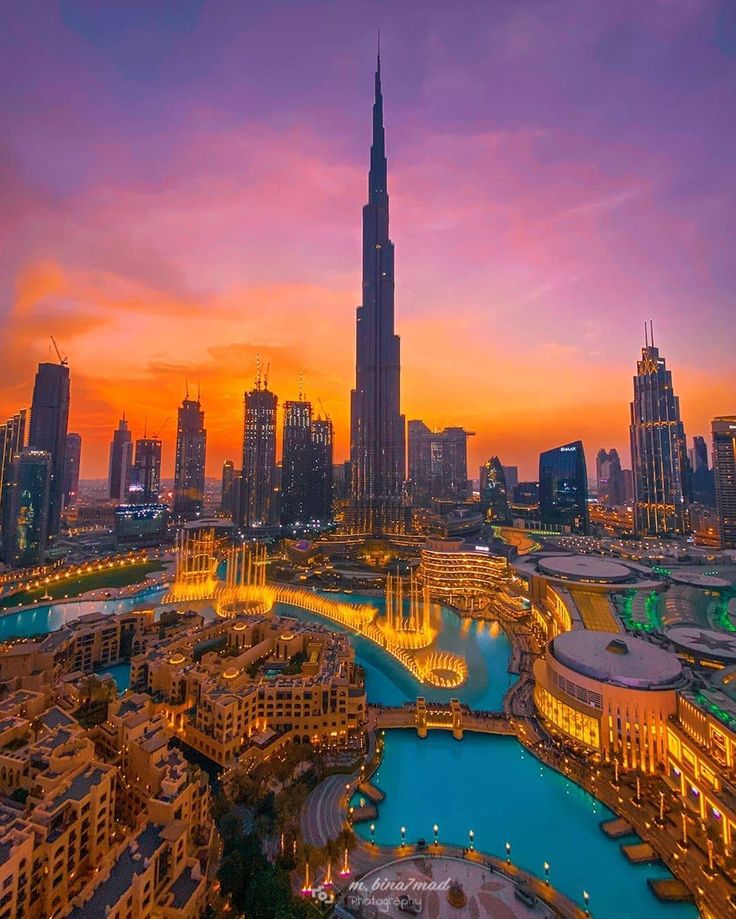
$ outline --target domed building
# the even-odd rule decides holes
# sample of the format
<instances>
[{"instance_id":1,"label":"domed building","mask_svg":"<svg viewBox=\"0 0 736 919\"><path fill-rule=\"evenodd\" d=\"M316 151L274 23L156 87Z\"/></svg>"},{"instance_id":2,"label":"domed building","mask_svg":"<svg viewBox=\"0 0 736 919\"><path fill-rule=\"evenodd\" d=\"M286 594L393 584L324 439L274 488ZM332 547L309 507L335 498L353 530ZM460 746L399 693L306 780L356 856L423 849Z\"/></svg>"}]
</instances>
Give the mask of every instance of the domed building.
<instances>
[{"instance_id":1,"label":"domed building","mask_svg":"<svg viewBox=\"0 0 736 919\"><path fill-rule=\"evenodd\" d=\"M534 697L538 711L551 727L609 760L617 759L623 767L652 772L666 762L667 720L676 711L676 691L685 684L682 666L676 656L645 641L615 633L578 630L558 635L548 643L546 658L537 660L533 669L536 682Z\"/></svg>"}]
</instances>

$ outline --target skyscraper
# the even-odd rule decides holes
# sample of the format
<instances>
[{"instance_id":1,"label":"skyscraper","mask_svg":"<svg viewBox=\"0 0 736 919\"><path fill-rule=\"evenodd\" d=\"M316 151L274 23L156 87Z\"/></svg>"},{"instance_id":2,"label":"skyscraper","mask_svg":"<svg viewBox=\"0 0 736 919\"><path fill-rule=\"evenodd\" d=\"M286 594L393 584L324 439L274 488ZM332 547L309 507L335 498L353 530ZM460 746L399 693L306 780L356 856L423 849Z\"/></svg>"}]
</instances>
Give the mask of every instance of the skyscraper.
<instances>
[{"instance_id":1,"label":"skyscraper","mask_svg":"<svg viewBox=\"0 0 736 919\"><path fill-rule=\"evenodd\" d=\"M510 466L504 465L503 469L506 481L507 490L510 497L513 495L513 491L519 483L518 474L518 466Z\"/></svg>"},{"instance_id":2,"label":"skyscraper","mask_svg":"<svg viewBox=\"0 0 736 919\"><path fill-rule=\"evenodd\" d=\"M713 459L715 478L715 485L720 541L722 547L730 549L736 548L736 415L716 417L712 423L713 447Z\"/></svg>"},{"instance_id":3,"label":"skyscraper","mask_svg":"<svg viewBox=\"0 0 736 919\"><path fill-rule=\"evenodd\" d=\"M462 502L470 498L471 490L467 470L467 438L475 434L460 427L447 427L440 431L432 433L430 444L431 497L438 500Z\"/></svg>"},{"instance_id":4,"label":"skyscraper","mask_svg":"<svg viewBox=\"0 0 736 919\"><path fill-rule=\"evenodd\" d=\"M634 398L631 404L631 424L630 428L634 503L634 526L636 534L659 536L684 534L686 527L684 481L687 468L684 427L680 418L679 400L674 394L672 376L658 350L648 338L645 325L645 343L634 380Z\"/></svg>"},{"instance_id":5,"label":"skyscraper","mask_svg":"<svg viewBox=\"0 0 736 919\"><path fill-rule=\"evenodd\" d=\"M375 96L373 108L373 131L368 182L368 201L363 210L362 285L362 302L357 311L356 344L356 383L351 395L352 508L355 526L371 533L401 528L401 502L405 468L405 423L400 411L400 341L394 330L394 248L389 236L389 208L380 63L379 55L375 77Z\"/></svg>"},{"instance_id":6,"label":"skyscraper","mask_svg":"<svg viewBox=\"0 0 736 919\"><path fill-rule=\"evenodd\" d=\"M51 455L46 451L25 448L14 455L6 508L6 524L3 531L4 558L7 564L13 567L28 567L43 564L48 535L50 495L53 478L53 463Z\"/></svg>"},{"instance_id":7,"label":"skyscraper","mask_svg":"<svg viewBox=\"0 0 736 919\"><path fill-rule=\"evenodd\" d=\"M479 485L480 493L480 502L490 519L503 521L509 517L509 507L508 492L504 469L498 456L493 456L485 464L480 467Z\"/></svg>"},{"instance_id":8,"label":"skyscraper","mask_svg":"<svg viewBox=\"0 0 736 919\"><path fill-rule=\"evenodd\" d=\"M407 425L408 439L408 484L412 504L421 507L429 506L431 498L431 445L432 433L429 427L421 420L410 420Z\"/></svg>"},{"instance_id":9,"label":"skyscraper","mask_svg":"<svg viewBox=\"0 0 736 919\"><path fill-rule=\"evenodd\" d=\"M312 407L310 402L303 400L301 392L299 401L284 401L282 452L281 489L281 520L284 525L306 524L311 515L312 463Z\"/></svg>"},{"instance_id":10,"label":"skyscraper","mask_svg":"<svg viewBox=\"0 0 736 919\"><path fill-rule=\"evenodd\" d=\"M234 463L230 460L226 460L223 464L222 470L221 487L221 498L220 509L222 513L234 516L234 512L235 506L233 502L235 474Z\"/></svg>"},{"instance_id":11,"label":"skyscraper","mask_svg":"<svg viewBox=\"0 0 736 919\"><path fill-rule=\"evenodd\" d=\"M113 434L113 439L110 444L108 482L108 493L110 498L120 503L128 502L131 475L132 457L132 443L131 434L124 413L117 428Z\"/></svg>"},{"instance_id":12,"label":"skyscraper","mask_svg":"<svg viewBox=\"0 0 736 919\"><path fill-rule=\"evenodd\" d=\"M12 482L13 469L12 467L14 455L22 450L26 443L27 411L24 409L10 417L7 421L0 425L0 532L5 524L5 519L7 499Z\"/></svg>"},{"instance_id":13,"label":"skyscraper","mask_svg":"<svg viewBox=\"0 0 736 919\"><path fill-rule=\"evenodd\" d=\"M67 435L64 477L64 507L70 507L76 503L79 485L82 440L80 434L71 432Z\"/></svg>"},{"instance_id":14,"label":"skyscraper","mask_svg":"<svg viewBox=\"0 0 736 919\"><path fill-rule=\"evenodd\" d=\"M693 442L692 456L690 462L691 484L691 500L704 506L711 508L715 507L715 496L714 473L713 469L709 468L707 443L702 436L694 436Z\"/></svg>"},{"instance_id":15,"label":"skyscraper","mask_svg":"<svg viewBox=\"0 0 736 919\"><path fill-rule=\"evenodd\" d=\"M270 526L276 523L277 504L275 492L276 482L276 428L277 396L268 389L268 376L262 377L259 366L256 378L255 388L244 395L244 423L243 456L239 519L238 524L247 528Z\"/></svg>"},{"instance_id":16,"label":"skyscraper","mask_svg":"<svg viewBox=\"0 0 736 919\"><path fill-rule=\"evenodd\" d=\"M327 523L332 519L333 459L333 425L330 417L313 419L311 427L311 483L310 516L323 524Z\"/></svg>"},{"instance_id":17,"label":"skyscraper","mask_svg":"<svg viewBox=\"0 0 736 919\"><path fill-rule=\"evenodd\" d=\"M599 450L596 459L597 493L598 503L613 507L622 505L624 501L624 477L618 452L615 448L608 451L604 449Z\"/></svg>"},{"instance_id":18,"label":"skyscraper","mask_svg":"<svg viewBox=\"0 0 736 919\"><path fill-rule=\"evenodd\" d=\"M161 440L155 436L141 438L136 441L134 464L131 473L131 482L129 492L131 501L135 503L148 504L158 503L161 487L161 466L162 444Z\"/></svg>"},{"instance_id":19,"label":"skyscraper","mask_svg":"<svg viewBox=\"0 0 736 919\"><path fill-rule=\"evenodd\" d=\"M49 516L47 535L54 536L59 532L63 507L64 489L64 472L70 396L70 379L68 365L63 361L59 363L40 363L35 379L31 411L29 445L36 450L48 452L51 457L51 477L49 497Z\"/></svg>"},{"instance_id":20,"label":"skyscraper","mask_svg":"<svg viewBox=\"0 0 736 919\"><path fill-rule=\"evenodd\" d=\"M588 527L587 488L587 471L582 441L576 441L541 453L539 463L539 510L542 523L549 526L558 526L576 533L585 533Z\"/></svg>"},{"instance_id":21,"label":"skyscraper","mask_svg":"<svg viewBox=\"0 0 736 919\"><path fill-rule=\"evenodd\" d=\"M204 425L204 412L201 408L199 394L196 400L189 399L188 392L178 410L173 507L173 514L181 516L194 516L202 511L205 480L206 432Z\"/></svg>"}]
</instances>

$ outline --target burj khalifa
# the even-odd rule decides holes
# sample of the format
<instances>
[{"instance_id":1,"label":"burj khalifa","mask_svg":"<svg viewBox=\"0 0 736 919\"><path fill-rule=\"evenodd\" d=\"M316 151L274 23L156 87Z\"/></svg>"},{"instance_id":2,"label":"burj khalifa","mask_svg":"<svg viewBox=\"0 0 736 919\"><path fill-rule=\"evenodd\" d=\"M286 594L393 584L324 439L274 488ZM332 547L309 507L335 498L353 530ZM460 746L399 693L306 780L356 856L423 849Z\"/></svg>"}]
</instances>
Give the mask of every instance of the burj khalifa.
<instances>
[{"instance_id":1,"label":"burj khalifa","mask_svg":"<svg viewBox=\"0 0 736 919\"><path fill-rule=\"evenodd\" d=\"M356 382L351 394L351 448L352 482L351 520L353 528L371 534L396 531L402 527L402 491L405 474L405 420L400 411L400 341L394 326L394 247L389 236L389 202L379 53L375 78L375 98L373 108L373 131L368 182L368 201L363 208L362 303L357 309L356 338Z\"/></svg>"}]
</instances>

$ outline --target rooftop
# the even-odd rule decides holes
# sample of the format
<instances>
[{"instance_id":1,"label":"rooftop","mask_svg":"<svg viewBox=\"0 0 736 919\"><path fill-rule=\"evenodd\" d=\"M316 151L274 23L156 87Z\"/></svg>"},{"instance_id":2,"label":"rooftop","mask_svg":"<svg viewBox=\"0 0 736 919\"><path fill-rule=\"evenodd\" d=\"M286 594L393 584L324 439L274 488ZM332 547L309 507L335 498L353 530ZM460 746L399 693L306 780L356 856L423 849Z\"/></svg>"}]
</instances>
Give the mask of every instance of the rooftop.
<instances>
[{"instance_id":1,"label":"rooftop","mask_svg":"<svg viewBox=\"0 0 736 919\"><path fill-rule=\"evenodd\" d=\"M614 633L579 630L560 634L550 642L550 651L555 659L575 672L599 681L633 689L653 690L674 687L682 682L682 667L677 656L643 640Z\"/></svg>"}]
</instances>

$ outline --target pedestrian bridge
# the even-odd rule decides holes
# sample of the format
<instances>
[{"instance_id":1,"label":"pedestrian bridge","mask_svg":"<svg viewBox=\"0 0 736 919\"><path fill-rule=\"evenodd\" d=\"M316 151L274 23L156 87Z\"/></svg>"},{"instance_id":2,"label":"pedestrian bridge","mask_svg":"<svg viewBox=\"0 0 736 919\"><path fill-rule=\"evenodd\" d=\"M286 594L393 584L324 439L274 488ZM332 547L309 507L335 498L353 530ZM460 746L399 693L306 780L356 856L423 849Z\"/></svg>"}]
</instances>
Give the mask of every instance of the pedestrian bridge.
<instances>
[{"instance_id":1,"label":"pedestrian bridge","mask_svg":"<svg viewBox=\"0 0 736 919\"><path fill-rule=\"evenodd\" d=\"M450 730L455 738L462 739L465 731L502 735L515 735L516 731L512 722L505 712L475 710L453 698L449 703L427 702L424 697L418 697L415 703L406 703L400 706L369 705L369 719L377 729L416 728L419 737L425 738L430 729Z\"/></svg>"}]
</instances>

